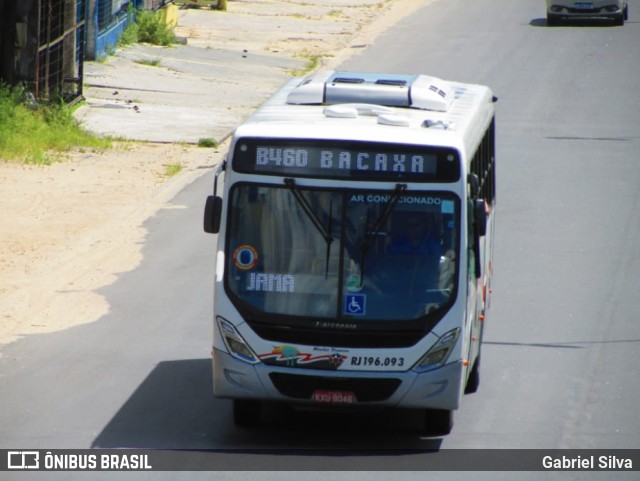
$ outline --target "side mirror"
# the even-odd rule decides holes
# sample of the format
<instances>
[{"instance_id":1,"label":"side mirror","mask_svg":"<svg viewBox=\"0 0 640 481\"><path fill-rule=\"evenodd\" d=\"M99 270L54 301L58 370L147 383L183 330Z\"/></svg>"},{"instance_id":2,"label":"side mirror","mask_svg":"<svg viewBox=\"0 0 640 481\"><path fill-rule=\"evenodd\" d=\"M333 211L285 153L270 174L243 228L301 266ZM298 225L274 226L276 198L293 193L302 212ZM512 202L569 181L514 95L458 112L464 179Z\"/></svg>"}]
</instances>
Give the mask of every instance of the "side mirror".
<instances>
[{"instance_id":1,"label":"side mirror","mask_svg":"<svg viewBox=\"0 0 640 481\"><path fill-rule=\"evenodd\" d=\"M468 174L467 181L469 185L470 189L470 197L474 199L478 197L479 192L480 188L480 184L478 176L475 174Z\"/></svg>"},{"instance_id":2,"label":"side mirror","mask_svg":"<svg viewBox=\"0 0 640 481\"><path fill-rule=\"evenodd\" d=\"M221 219L222 207L222 198L217 196L208 196L205 204L203 226L206 233L216 234L219 232Z\"/></svg>"},{"instance_id":3,"label":"side mirror","mask_svg":"<svg viewBox=\"0 0 640 481\"><path fill-rule=\"evenodd\" d=\"M476 233L478 237L484 236L486 234L487 224L487 216L485 208L485 203L484 199L477 199L473 201L474 213L474 222Z\"/></svg>"}]
</instances>

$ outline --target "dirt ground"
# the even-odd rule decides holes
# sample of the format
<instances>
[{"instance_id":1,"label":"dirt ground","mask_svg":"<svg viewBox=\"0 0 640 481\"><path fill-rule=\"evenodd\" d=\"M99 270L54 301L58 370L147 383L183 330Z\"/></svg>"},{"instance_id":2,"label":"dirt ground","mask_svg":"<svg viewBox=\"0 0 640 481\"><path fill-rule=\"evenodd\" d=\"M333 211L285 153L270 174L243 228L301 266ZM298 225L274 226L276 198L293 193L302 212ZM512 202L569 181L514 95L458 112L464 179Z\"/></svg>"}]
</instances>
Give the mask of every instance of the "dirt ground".
<instances>
[{"instance_id":1,"label":"dirt ground","mask_svg":"<svg viewBox=\"0 0 640 481\"><path fill-rule=\"evenodd\" d=\"M208 171L205 167L217 164L226 150L225 143L216 150L181 144L133 143L124 142L106 151L74 153L67 160L48 166L30 166L0 160L0 213L0 347L27 335L53 332L84 323L93 322L109 312L109 303L95 290L115 282L119 274L133 269L141 262L141 250L146 234L142 224L187 184ZM356 37L345 36L344 42L365 42L412 10L404 7L415 0L391 0L399 5L395 9L385 11L371 25L371 12L362 16L366 23ZM177 162L184 166L180 175L169 177L166 173L166 166ZM308 43L300 41L294 48L309 49ZM332 57L336 62L345 58L334 51Z\"/></svg>"},{"instance_id":2,"label":"dirt ground","mask_svg":"<svg viewBox=\"0 0 640 481\"><path fill-rule=\"evenodd\" d=\"M0 224L0 345L17 340L22 335L51 332L96 320L108 312L108 302L93 291L116 280L118 274L135 268L141 260L140 250L146 234L141 225L185 185L208 170L201 168L217 163L223 148L214 150L185 145L141 143L122 143L107 151L73 154L68 161L46 166L32 166L1 162L0 167L0 210L3 214ZM166 166L177 162L184 167L179 176L169 177L166 172Z\"/></svg>"}]
</instances>

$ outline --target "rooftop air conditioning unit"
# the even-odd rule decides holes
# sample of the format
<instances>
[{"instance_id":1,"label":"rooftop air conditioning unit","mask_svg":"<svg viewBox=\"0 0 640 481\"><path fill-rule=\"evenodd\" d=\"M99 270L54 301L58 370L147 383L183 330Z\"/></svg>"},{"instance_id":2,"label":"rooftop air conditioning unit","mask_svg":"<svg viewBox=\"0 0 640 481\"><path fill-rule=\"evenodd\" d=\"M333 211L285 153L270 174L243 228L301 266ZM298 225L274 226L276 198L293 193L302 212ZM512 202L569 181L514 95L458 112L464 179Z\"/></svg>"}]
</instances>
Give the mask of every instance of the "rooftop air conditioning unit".
<instances>
[{"instance_id":1,"label":"rooftop air conditioning unit","mask_svg":"<svg viewBox=\"0 0 640 481\"><path fill-rule=\"evenodd\" d=\"M454 91L451 85L440 79L424 75L408 75L363 73L328 71L321 71L306 78L288 95L287 103L291 104L324 105L329 105L345 103L356 103L439 111L447 111L454 99Z\"/></svg>"}]
</instances>

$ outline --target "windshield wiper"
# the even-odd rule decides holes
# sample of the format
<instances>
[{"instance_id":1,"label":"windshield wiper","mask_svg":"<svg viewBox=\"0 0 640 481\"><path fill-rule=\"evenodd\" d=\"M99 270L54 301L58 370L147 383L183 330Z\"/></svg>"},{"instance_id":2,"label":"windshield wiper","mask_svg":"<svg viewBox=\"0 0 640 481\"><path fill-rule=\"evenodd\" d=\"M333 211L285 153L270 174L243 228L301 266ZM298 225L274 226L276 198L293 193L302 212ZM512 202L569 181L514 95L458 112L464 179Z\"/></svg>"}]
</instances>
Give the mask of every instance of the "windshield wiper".
<instances>
[{"instance_id":1,"label":"windshield wiper","mask_svg":"<svg viewBox=\"0 0 640 481\"><path fill-rule=\"evenodd\" d=\"M306 198L301 193L296 186L294 178L285 178L284 183L289 189L309 219L324 239L326 243L325 279L328 277L329 263L331 249L331 245L334 240L332 233L332 200L330 201L329 210L329 220L327 229L326 230L321 221L314 213L311 206Z\"/></svg>"},{"instance_id":2,"label":"windshield wiper","mask_svg":"<svg viewBox=\"0 0 640 481\"><path fill-rule=\"evenodd\" d=\"M368 219L365 220L364 239L361 248L360 277L360 288L363 284L364 280L364 269L366 254L371 247L381 227L385 224L398 202L401 195L407 190L407 184L396 184L392 198L378 218L371 229L367 229Z\"/></svg>"}]
</instances>

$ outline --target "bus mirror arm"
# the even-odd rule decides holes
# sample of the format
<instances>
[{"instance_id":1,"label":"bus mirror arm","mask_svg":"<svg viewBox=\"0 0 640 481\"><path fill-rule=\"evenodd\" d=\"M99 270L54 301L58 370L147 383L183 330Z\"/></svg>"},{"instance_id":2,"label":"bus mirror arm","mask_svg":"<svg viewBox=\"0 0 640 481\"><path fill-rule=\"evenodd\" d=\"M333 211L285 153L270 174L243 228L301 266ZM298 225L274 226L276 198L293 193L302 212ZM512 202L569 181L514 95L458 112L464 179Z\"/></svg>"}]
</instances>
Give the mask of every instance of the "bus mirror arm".
<instances>
[{"instance_id":1,"label":"bus mirror arm","mask_svg":"<svg viewBox=\"0 0 640 481\"><path fill-rule=\"evenodd\" d=\"M470 189L470 197L473 199L477 198L479 193L480 187L479 177L475 174L471 173L473 174L468 174L467 179Z\"/></svg>"},{"instance_id":2,"label":"bus mirror arm","mask_svg":"<svg viewBox=\"0 0 640 481\"><path fill-rule=\"evenodd\" d=\"M220 164L216 170L214 178L213 193L214 196L217 196L218 179L221 173L227 170L226 169L227 162L225 158Z\"/></svg>"}]
</instances>

